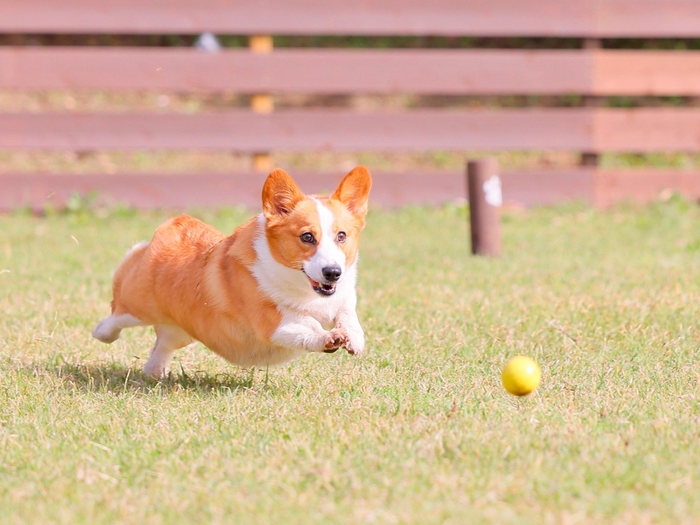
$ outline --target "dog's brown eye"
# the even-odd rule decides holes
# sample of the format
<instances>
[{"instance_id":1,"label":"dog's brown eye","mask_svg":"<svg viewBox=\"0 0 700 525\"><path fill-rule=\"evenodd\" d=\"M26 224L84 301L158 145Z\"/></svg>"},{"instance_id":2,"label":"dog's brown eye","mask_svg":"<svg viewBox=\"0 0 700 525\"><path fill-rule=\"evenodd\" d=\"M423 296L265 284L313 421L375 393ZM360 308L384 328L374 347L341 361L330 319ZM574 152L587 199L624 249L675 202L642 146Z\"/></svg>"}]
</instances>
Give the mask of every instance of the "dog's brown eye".
<instances>
[{"instance_id":1,"label":"dog's brown eye","mask_svg":"<svg viewBox=\"0 0 700 525\"><path fill-rule=\"evenodd\" d=\"M341 231L337 234L336 241L339 243L343 243L345 242L347 237L346 233Z\"/></svg>"},{"instance_id":2,"label":"dog's brown eye","mask_svg":"<svg viewBox=\"0 0 700 525\"><path fill-rule=\"evenodd\" d=\"M307 244L315 244L316 242L315 238L313 234L309 232L304 232L300 237L301 241Z\"/></svg>"}]
</instances>

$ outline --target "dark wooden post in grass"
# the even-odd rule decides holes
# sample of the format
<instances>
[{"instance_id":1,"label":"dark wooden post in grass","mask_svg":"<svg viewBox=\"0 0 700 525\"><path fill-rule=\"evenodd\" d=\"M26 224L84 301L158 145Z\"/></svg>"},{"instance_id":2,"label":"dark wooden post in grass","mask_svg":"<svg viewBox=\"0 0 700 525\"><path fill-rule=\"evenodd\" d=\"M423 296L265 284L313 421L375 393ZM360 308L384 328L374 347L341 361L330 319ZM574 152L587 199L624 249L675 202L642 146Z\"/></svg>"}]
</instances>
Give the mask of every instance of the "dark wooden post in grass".
<instances>
[{"instance_id":1,"label":"dark wooden post in grass","mask_svg":"<svg viewBox=\"0 0 700 525\"><path fill-rule=\"evenodd\" d=\"M501 234L500 211L502 202L501 181L498 172L498 162L494 157L467 162L467 178L470 216L472 253L476 255L499 256L501 252Z\"/></svg>"}]
</instances>

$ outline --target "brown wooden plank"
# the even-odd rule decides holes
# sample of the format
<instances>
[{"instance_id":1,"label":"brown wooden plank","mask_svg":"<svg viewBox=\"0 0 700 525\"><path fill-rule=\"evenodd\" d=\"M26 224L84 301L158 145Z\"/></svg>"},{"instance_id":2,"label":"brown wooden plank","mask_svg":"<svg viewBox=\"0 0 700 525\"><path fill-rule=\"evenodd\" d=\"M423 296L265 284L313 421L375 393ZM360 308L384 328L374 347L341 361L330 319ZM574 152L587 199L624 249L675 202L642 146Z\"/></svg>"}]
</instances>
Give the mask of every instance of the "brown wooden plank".
<instances>
[{"instance_id":1,"label":"brown wooden plank","mask_svg":"<svg viewBox=\"0 0 700 525\"><path fill-rule=\"evenodd\" d=\"M579 150L592 147L593 113L585 108L566 109L482 110L418 110L402 112L357 113L345 110L320 109L279 111L269 114L257 114L247 110L189 114L115 114L39 113L3 114L0 129L0 148L35 150L49 149L82 151L89 150L136 150L175 149L249 151L347 151L466 150Z\"/></svg>"},{"instance_id":2,"label":"brown wooden plank","mask_svg":"<svg viewBox=\"0 0 700 525\"><path fill-rule=\"evenodd\" d=\"M269 54L250 53L246 50L228 50L217 53L203 53L193 49L171 48L66 48L0 47L0 88L19 89L68 89L151 90L228 92L381 93L403 92L445 94L549 94L576 93L600 95L700 95L700 52L684 51L578 50L278 50Z\"/></svg>"},{"instance_id":3,"label":"brown wooden plank","mask_svg":"<svg viewBox=\"0 0 700 525\"><path fill-rule=\"evenodd\" d=\"M96 204L111 206L119 204L140 209L167 208L218 207L242 205L259 211L261 190L266 174L253 172L225 174L210 173L194 174L70 174L60 175L25 173L0 174L0 212L24 207L39 211L50 205L61 209L72 194L96 195ZM466 190L462 173L440 172L428 173L411 172L407 173L373 173L372 206L393 207L409 204L441 204L445 202L465 199ZM328 192L334 190L342 177L342 173L326 173L292 172L301 189L309 193Z\"/></svg>"},{"instance_id":4,"label":"brown wooden plank","mask_svg":"<svg viewBox=\"0 0 700 525\"><path fill-rule=\"evenodd\" d=\"M700 96L700 52L682 51L647 51L625 50L607 50L593 52L593 90L596 95L656 95Z\"/></svg>"},{"instance_id":5,"label":"brown wooden plank","mask_svg":"<svg viewBox=\"0 0 700 525\"><path fill-rule=\"evenodd\" d=\"M140 209L204 207L218 207L232 205L240 205L256 208L260 208L260 198L264 175L257 173L209 174L62 174L8 173L0 175L0 210L5 211L21 208L30 208L38 212L50 206L60 209L64 207L69 197L75 194L95 196L95 204L108 206L123 205Z\"/></svg>"},{"instance_id":6,"label":"brown wooden plank","mask_svg":"<svg viewBox=\"0 0 700 525\"><path fill-rule=\"evenodd\" d=\"M61 209L70 196L76 193L84 196L96 193L96 205L124 205L140 209L168 208L217 207L243 205L255 210L260 210L260 196L265 174L252 172L224 174L216 173L162 174L153 173L137 174L58 174L12 173L0 174L0 212L27 207L39 212L50 206ZM373 170L373 187L370 200L373 207L397 207L411 204L436 205L452 202L466 202L467 190L464 172L377 172ZM574 200L592 202L592 170L510 172L502 173L504 204L522 206L545 205ZM289 170L304 192L312 193L333 191L343 175L340 171L333 173L294 172Z\"/></svg>"},{"instance_id":7,"label":"brown wooden plank","mask_svg":"<svg viewBox=\"0 0 700 525\"><path fill-rule=\"evenodd\" d=\"M624 109L599 109L593 110L595 114L594 151L629 152L651 152L656 151L679 152L700 152L700 108L639 108L630 110Z\"/></svg>"},{"instance_id":8,"label":"brown wooden plank","mask_svg":"<svg viewBox=\"0 0 700 525\"><path fill-rule=\"evenodd\" d=\"M259 92L362 93L387 93L402 92L446 94L546 94L576 93L602 95L700 95L700 52L608 50L593 51L557 50L278 50L270 54L257 54L242 50L229 50L213 54L190 49L166 48L21 48L0 48L0 88L19 89L83 89Z\"/></svg>"},{"instance_id":9,"label":"brown wooden plank","mask_svg":"<svg viewBox=\"0 0 700 525\"><path fill-rule=\"evenodd\" d=\"M223 174L214 173L184 174L62 174L11 173L0 174L0 213L24 207L40 212L50 206L61 208L72 194L88 195L95 191L97 204L111 206L119 204L140 209L244 206L260 210L260 192L265 175L255 172ZM597 170L579 169L573 170L506 172L501 174L505 206L524 206L549 205L572 201L580 201L607 207L619 202L651 202L667 191L679 192L687 198L700 199L700 171L658 169ZM465 202L467 197L464 172L416 172L402 173L373 172L374 185L371 196L372 207L395 207L413 204L435 205L450 202ZM291 172L303 190L310 193L331 191L341 178L342 173Z\"/></svg>"},{"instance_id":10,"label":"brown wooden plank","mask_svg":"<svg viewBox=\"0 0 700 525\"><path fill-rule=\"evenodd\" d=\"M687 38L697 38L700 33L700 3L695 0L674 0L670 1L662 0L596 0L591 3L594 10L595 28L595 34L590 36L626 38L662 38L666 37Z\"/></svg>"},{"instance_id":11,"label":"brown wooden plank","mask_svg":"<svg viewBox=\"0 0 700 525\"><path fill-rule=\"evenodd\" d=\"M548 94L589 92L591 88L592 55L588 52L575 50L300 50L280 49L268 54L252 53L247 50L228 50L217 53L205 53L193 49L171 48L116 48L58 47L50 48L0 48L0 88L21 89L98 89L121 90L222 91L249 93L387 93L404 92L460 95L467 94Z\"/></svg>"},{"instance_id":12,"label":"brown wooden plank","mask_svg":"<svg viewBox=\"0 0 700 525\"><path fill-rule=\"evenodd\" d=\"M700 108L649 108L627 109L558 108L554 109L481 110L418 110L402 112L355 113L347 110L316 109L279 111L271 114L257 114L244 110L191 114L112 114L42 113L3 114L0 130L0 148L34 150L139 150L172 149L249 151L314 151L553 150L635 152L669 151L676 152L700 152Z\"/></svg>"},{"instance_id":13,"label":"brown wooden plank","mask_svg":"<svg viewBox=\"0 0 700 525\"><path fill-rule=\"evenodd\" d=\"M571 169L528 170L506 171L501 174L503 193L503 201L505 206L523 206L528 207L542 205L552 205L575 201L593 203L594 191L593 183L595 170L590 168L573 168Z\"/></svg>"},{"instance_id":14,"label":"brown wooden plank","mask_svg":"<svg viewBox=\"0 0 700 525\"><path fill-rule=\"evenodd\" d=\"M583 2L568 0L542 0L523 3L516 0L497 0L487 3L477 1L437 0L428 3L418 0L366 0L361 4L344 2L340 0L307 0L303 2L242 0L231 2L224 0L152 0L148 2L133 0L112 0L108 2L91 2L87 0L27 0L23 2L0 2L0 32L64 33L198 33L204 31L239 34L425 34L444 35L508 33L521 34L565 34L569 31L585 31L593 21L593 11Z\"/></svg>"},{"instance_id":15,"label":"brown wooden plank","mask_svg":"<svg viewBox=\"0 0 700 525\"><path fill-rule=\"evenodd\" d=\"M74 114L5 114L0 132L0 148L91 150L188 149L246 151L326 151L479 150L534 150L538 149L635 152L668 151L689 152L700 151L700 108L656 108L624 109L564 108L560 109L490 110L419 110L404 112L353 113L349 111L322 109L281 111L266 115L238 109L218 113L178 114Z\"/></svg>"},{"instance_id":16,"label":"brown wooden plank","mask_svg":"<svg viewBox=\"0 0 700 525\"><path fill-rule=\"evenodd\" d=\"M26 0L22 2L0 2L0 33L199 33L205 31L234 34L266 34L451 35L497 36L697 37L700 24L700 9L697 0L531 0L524 2L517 0L431 0L364 0L361 4L339 0L306 0L302 2L283 0L201 0L194 2L187 0L112 0L105 2L86 0Z\"/></svg>"},{"instance_id":17,"label":"brown wooden plank","mask_svg":"<svg viewBox=\"0 0 700 525\"><path fill-rule=\"evenodd\" d=\"M658 198L665 192L678 192L687 198L700 200L700 171L694 170L662 169L624 169L608 170L597 170L595 177L594 194L594 201L597 206L606 207L619 202L650 202Z\"/></svg>"}]
</instances>

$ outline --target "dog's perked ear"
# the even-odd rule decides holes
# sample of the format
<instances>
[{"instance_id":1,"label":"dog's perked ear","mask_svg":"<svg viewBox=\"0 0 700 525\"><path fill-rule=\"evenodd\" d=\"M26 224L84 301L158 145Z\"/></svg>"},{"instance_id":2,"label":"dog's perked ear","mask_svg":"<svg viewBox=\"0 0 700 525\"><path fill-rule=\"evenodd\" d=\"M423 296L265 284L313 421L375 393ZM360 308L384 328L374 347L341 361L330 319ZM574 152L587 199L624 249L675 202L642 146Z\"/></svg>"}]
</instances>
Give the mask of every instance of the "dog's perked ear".
<instances>
[{"instance_id":1,"label":"dog's perked ear","mask_svg":"<svg viewBox=\"0 0 700 525\"><path fill-rule=\"evenodd\" d=\"M334 193L331 198L338 200L344 204L350 211L364 218L368 210L368 199L372 184L370 173L364 166L358 166L346 175Z\"/></svg>"},{"instance_id":2,"label":"dog's perked ear","mask_svg":"<svg viewBox=\"0 0 700 525\"><path fill-rule=\"evenodd\" d=\"M299 202L304 199L304 195L300 189L290 176L283 170L279 169L275 169L268 176L263 187L262 194L262 204L264 216L269 220L278 217L291 213Z\"/></svg>"}]
</instances>

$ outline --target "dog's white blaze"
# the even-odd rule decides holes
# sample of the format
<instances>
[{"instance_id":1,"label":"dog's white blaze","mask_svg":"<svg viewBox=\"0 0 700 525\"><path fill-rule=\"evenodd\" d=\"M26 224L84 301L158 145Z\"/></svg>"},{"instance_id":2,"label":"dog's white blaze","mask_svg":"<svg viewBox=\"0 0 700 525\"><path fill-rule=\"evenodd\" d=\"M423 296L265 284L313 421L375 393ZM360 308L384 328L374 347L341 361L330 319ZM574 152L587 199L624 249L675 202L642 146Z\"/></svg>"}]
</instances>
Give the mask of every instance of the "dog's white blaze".
<instances>
[{"instance_id":1,"label":"dog's white blaze","mask_svg":"<svg viewBox=\"0 0 700 525\"><path fill-rule=\"evenodd\" d=\"M259 230L254 242L257 259L251 270L262 292L276 302L284 317L292 310L300 310L315 319L326 329L332 328L340 313L346 311L354 311L357 301L355 291L357 271L357 260L348 268L341 266L343 273L343 278L337 283L335 295L323 297L313 291L308 279L300 270L289 268L277 262L272 255L264 233L265 223L264 215L260 214L257 221Z\"/></svg>"},{"instance_id":2,"label":"dog's white blaze","mask_svg":"<svg viewBox=\"0 0 700 525\"><path fill-rule=\"evenodd\" d=\"M323 275L323 268L334 266L339 267L342 271L340 281L345 273L346 259L345 254L335 242L335 234L334 229L335 219L333 213L317 199L313 199L317 207L322 235L315 253L304 265L304 269L308 276L316 281L321 282L327 282Z\"/></svg>"}]
</instances>

